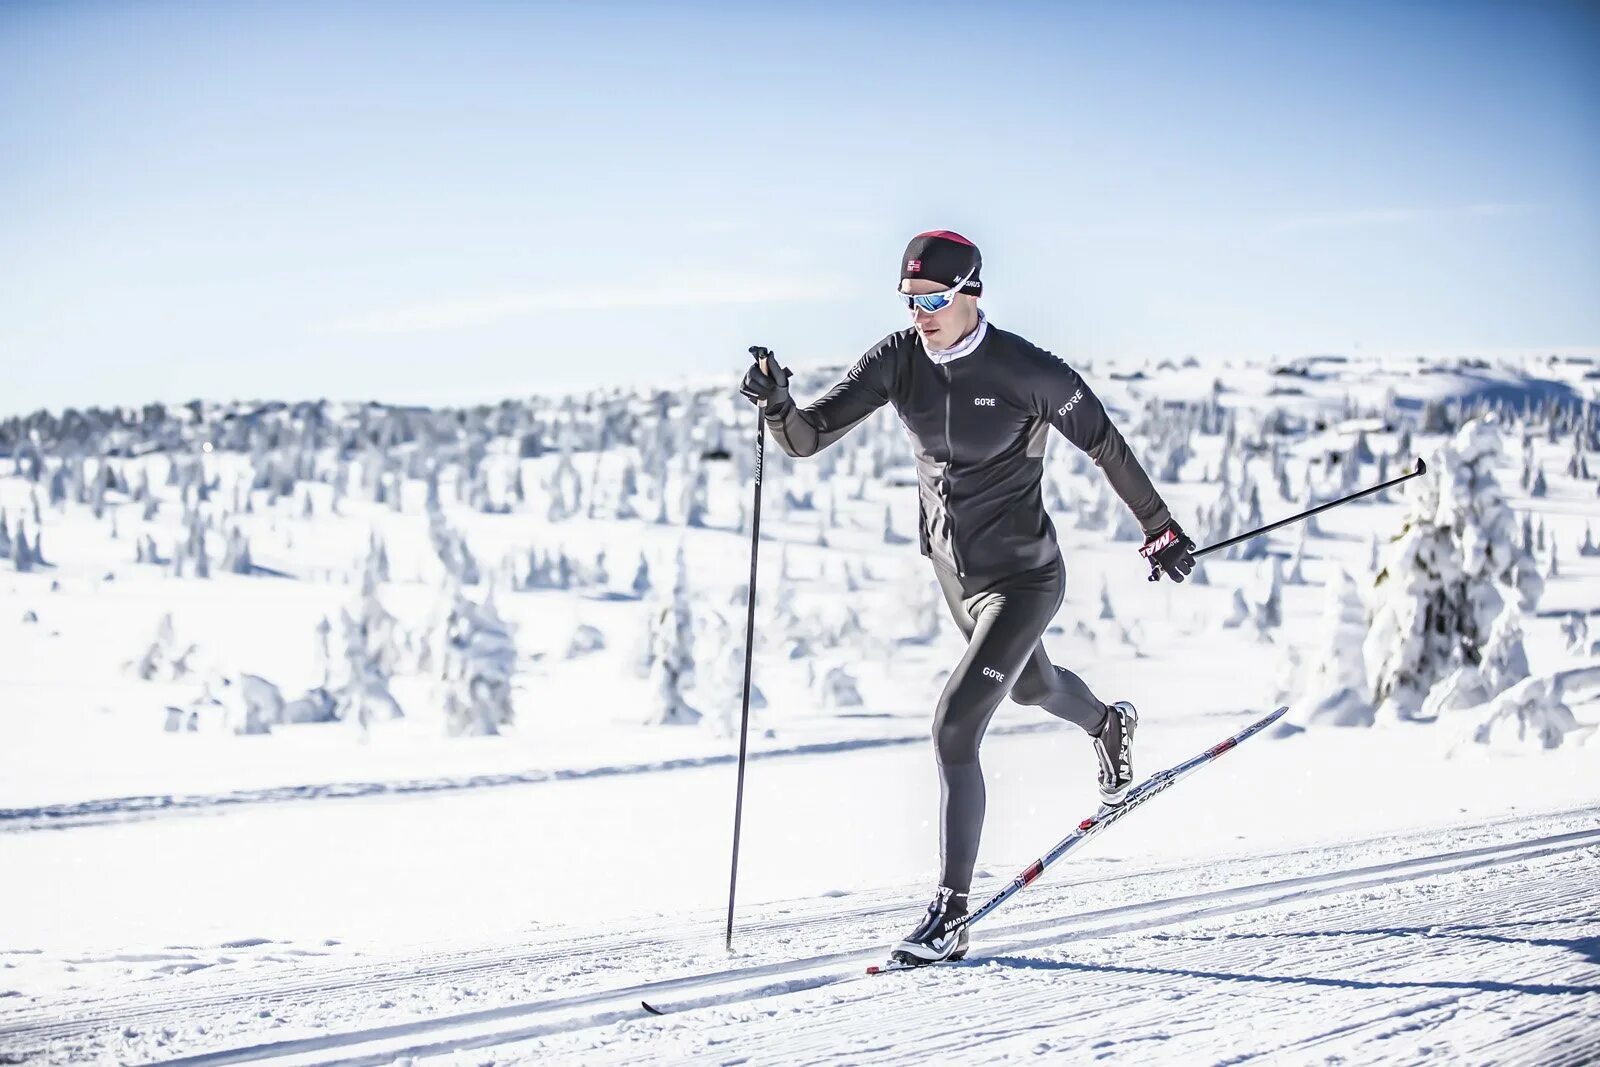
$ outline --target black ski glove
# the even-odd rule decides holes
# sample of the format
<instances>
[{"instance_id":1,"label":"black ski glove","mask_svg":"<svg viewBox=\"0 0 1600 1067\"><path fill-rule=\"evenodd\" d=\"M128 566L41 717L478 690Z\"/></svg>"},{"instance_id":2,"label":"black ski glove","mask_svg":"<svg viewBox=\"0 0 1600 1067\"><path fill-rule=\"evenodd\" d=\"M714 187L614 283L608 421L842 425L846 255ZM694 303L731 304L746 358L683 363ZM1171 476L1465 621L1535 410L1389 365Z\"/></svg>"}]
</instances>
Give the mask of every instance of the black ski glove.
<instances>
[{"instance_id":1,"label":"black ski glove","mask_svg":"<svg viewBox=\"0 0 1600 1067\"><path fill-rule=\"evenodd\" d=\"M770 350L760 346L751 346L749 350L754 361L745 376L741 385L741 392L753 403L759 405L765 402L765 414L770 417L780 414L791 401L787 385L791 372L780 365ZM761 360L766 360L768 370L764 372L761 367Z\"/></svg>"},{"instance_id":2,"label":"black ski glove","mask_svg":"<svg viewBox=\"0 0 1600 1067\"><path fill-rule=\"evenodd\" d=\"M1191 573L1195 565L1194 552L1197 546L1182 530L1175 520L1170 520L1154 534L1150 536L1140 550L1141 554L1149 563L1151 568L1149 580L1155 583L1164 573L1175 582L1182 583L1187 575Z\"/></svg>"}]
</instances>

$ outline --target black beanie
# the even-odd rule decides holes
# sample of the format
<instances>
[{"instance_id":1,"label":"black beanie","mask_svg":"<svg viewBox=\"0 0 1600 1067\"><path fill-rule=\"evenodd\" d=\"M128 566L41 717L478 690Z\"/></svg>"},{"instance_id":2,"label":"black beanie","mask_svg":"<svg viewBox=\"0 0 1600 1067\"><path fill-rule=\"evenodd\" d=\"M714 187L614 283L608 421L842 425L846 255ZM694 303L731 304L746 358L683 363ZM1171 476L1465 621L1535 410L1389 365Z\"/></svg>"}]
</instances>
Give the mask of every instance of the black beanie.
<instances>
[{"instance_id":1,"label":"black beanie","mask_svg":"<svg viewBox=\"0 0 1600 1067\"><path fill-rule=\"evenodd\" d=\"M914 279L929 279L951 287L971 272L961 291L967 295L981 296L982 286L979 275L982 261L978 247L961 235L947 229L921 233L910 241L902 258L901 280Z\"/></svg>"}]
</instances>

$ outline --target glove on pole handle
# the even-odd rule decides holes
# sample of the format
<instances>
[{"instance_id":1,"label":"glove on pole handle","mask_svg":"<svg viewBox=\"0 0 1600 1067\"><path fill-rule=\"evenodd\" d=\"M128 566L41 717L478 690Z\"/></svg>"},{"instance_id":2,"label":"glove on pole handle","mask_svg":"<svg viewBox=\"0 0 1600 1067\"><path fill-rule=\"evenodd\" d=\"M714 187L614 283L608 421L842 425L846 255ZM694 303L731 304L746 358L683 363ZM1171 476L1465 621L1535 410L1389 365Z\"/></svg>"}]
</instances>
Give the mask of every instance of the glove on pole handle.
<instances>
[{"instance_id":1,"label":"glove on pole handle","mask_svg":"<svg viewBox=\"0 0 1600 1067\"><path fill-rule=\"evenodd\" d=\"M764 456L764 413L758 409L750 565L747 599L747 619L742 706L729 894L725 946L731 952L732 942L738 860L742 819L742 800L746 765L752 662L754 617ZM761 357L759 361L763 373L768 373L767 360ZM765 408L764 400L759 407Z\"/></svg>"},{"instance_id":2,"label":"glove on pole handle","mask_svg":"<svg viewBox=\"0 0 1600 1067\"><path fill-rule=\"evenodd\" d=\"M1286 525L1301 521L1322 512L1357 499L1382 491L1425 473L1427 468L1424 460L1418 456L1414 470L1377 485L1322 504L1307 510L1206 547L1193 553L1195 559L1270 532ZM1153 582L1158 581L1160 577L1159 565L1152 561L1152 569L1148 579Z\"/></svg>"}]
</instances>

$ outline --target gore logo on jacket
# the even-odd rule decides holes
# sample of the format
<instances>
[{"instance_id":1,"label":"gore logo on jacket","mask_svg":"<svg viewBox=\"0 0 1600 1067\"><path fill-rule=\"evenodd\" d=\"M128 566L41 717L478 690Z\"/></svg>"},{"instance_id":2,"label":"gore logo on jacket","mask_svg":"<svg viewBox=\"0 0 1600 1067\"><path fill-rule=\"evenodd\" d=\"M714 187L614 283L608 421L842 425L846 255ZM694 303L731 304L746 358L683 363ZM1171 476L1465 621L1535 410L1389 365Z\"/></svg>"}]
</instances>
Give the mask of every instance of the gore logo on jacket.
<instances>
[{"instance_id":1,"label":"gore logo on jacket","mask_svg":"<svg viewBox=\"0 0 1600 1067\"><path fill-rule=\"evenodd\" d=\"M1024 339L990 324L985 337L968 353L939 364L929 358L914 328L892 333L862 355L828 394L802 409L796 402L764 415L776 441L790 457L807 457L833 443L883 405L891 403L906 429L918 468L920 552L961 576L1007 574L1044 565L1059 552L1052 523L1043 506L1040 484L1049 426L1093 458L1145 531L1154 531L1168 520L1167 508L1093 391L1069 364Z\"/></svg>"}]
</instances>

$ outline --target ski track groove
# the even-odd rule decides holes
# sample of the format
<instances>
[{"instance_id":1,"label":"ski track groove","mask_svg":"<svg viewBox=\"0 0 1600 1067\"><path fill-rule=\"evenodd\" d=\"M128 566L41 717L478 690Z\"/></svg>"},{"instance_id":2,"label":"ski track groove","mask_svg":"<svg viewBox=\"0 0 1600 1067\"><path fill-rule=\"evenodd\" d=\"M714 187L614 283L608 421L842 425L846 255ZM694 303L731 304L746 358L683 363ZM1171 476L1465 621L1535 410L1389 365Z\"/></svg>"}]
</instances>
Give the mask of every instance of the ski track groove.
<instances>
[{"instance_id":1,"label":"ski track groove","mask_svg":"<svg viewBox=\"0 0 1600 1067\"><path fill-rule=\"evenodd\" d=\"M373 781L352 781L273 786L210 793L133 795L62 803L0 807L0 834L70 829L175 816L213 814L245 807L292 803L430 796L436 794L719 767L735 762L736 756L725 752L636 763L474 774L460 777L444 776ZM812 742L748 752L748 761L824 755L845 751L927 744L927 733L922 733ZM987 733L1003 737L1063 730L1060 720L995 724Z\"/></svg>"},{"instance_id":2,"label":"ski track groove","mask_svg":"<svg viewBox=\"0 0 1600 1067\"><path fill-rule=\"evenodd\" d=\"M1220 915L1266 910L1306 900L1302 891L1285 892L1285 887L1313 888L1324 886L1319 896L1361 894L1360 900L1373 895L1371 883L1414 882L1442 872L1428 869L1442 866L1445 874L1486 867L1525 866L1530 859L1595 847L1600 843L1600 828L1529 840L1506 842L1362 868L1347 868L1268 883L1256 883L1109 909L1097 914L1103 920L1110 916L1135 914L1140 910L1157 913L1145 919L1084 929L1080 936L1086 939L1115 937L1140 929L1183 924ZM403 1052L414 1055L434 1054L597 1027L638 1016L630 999L629 1010L598 1011L564 1022L526 1025L538 1016L600 1008L621 998L674 989L681 990L669 1009L676 1013L695 1003L692 997L694 988L741 982L740 972L720 972L640 985L623 990L600 990L580 996L526 1005L513 1005L476 1012L375 1027L349 1034L336 1034L197 1054L190 1062L226 1062L263 1056L308 1054L375 1040L375 1036L414 1037L417 1042ZM859 951L747 969L761 984L734 991L731 996L714 993L705 1003L724 1011L735 1008L760 1014L760 1008L748 1002L778 993L832 986L851 975L833 966L851 960L876 956L876 950ZM1038 938L1017 942L1016 934L1062 929L1098 917L1093 913L1067 920L1033 921L996 931L1014 940L983 949L984 958L1001 955L1007 950L1040 949L1042 942ZM508 1033L502 1025L481 1039L428 1042L427 1031L461 1024L461 1020L495 1021L495 1016L525 1024ZM1105 1010L1104 996L1130 979L1127 975L1106 976L1079 974L1074 979L1099 991L1087 1001L1095 1012ZM67 1038L72 1030L82 1035L82 1024L66 1026L65 1031L48 1034L37 1028L27 1035L35 1041ZM387 1048L380 1054L339 1060L343 1062L390 1062L400 1053ZM863 985L840 989L833 995L850 1002L852 992L862 997L877 995L878 991ZM474 962L472 970L503 968L528 957ZM1221 902L1210 908L1172 916L1165 912L1201 901ZM1216 939L1206 939L1198 949L1208 953L1208 967L1218 970ZM1357 945L1343 947L1335 953L1335 960L1358 954L1357 947L1377 938L1356 938ZM537 957L570 956L571 944ZM437 975L418 975L413 968L414 983L435 983ZM882 1042L881 1021L872 1012L875 1041ZM1349 886L1340 884L1366 872L1368 880ZM930 977L901 975L898 980L926 982ZM188 1000L182 1010L191 1020L196 1005ZM304 993L283 990L280 997L292 1000ZM799 972L817 972L820 968L828 973L782 978ZM339 987L362 984L349 976ZM1241 897L1257 896L1270 889L1264 899L1237 900ZM836 1028L830 1028L831 1041L843 1036ZM88 1028L103 1027L106 1020L91 1021ZM1578 900L1582 895L1576 893L1562 899ZM5 1031L5 1036L16 1037L19 1031ZM611 954L618 950L614 941L609 947ZM990 1016L988 1025L1002 1021ZM262 1002L252 998L252 1007ZM313 1060L324 1063L328 1056Z\"/></svg>"},{"instance_id":3,"label":"ski track groove","mask_svg":"<svg viewBox=\"0 0 1600 1067\"><path fill-rule=\"evenodd\" d=\"M794 1034L786 1030L782 1052L784 1059L799 1062L824 1062L835 1059L858 1063L869 1045L885 1045L885 1020L900 1018L894 1012L875 1004L877 1010L854 1014L854 1027L837 1025L852 1014L839 1010L842 1006L875 996L875 991L861 985L851 994L836 996L829 1008L830 1022L825 1034L817 1034L825 1046L818 1048L793 1041ZM1077 994L1084 1008L1068 1012L1067 1018L1087 1022L1097 1018L1118 1017L1118 1011L1107 1006L1120 998L1130 1011L1155 999L1144 993L1129 994L1126 988L1130 977L1121 969L1101 968L1109 973L1093 974L1091 964L1091 973L1075 972L1074 980L1089 990ZM916 1007L931 1001L939 1003L942 1014L960 1017L974 1017L974 1012L961 1004L962 997L981 999L989 990L940 988L940 996L932 999L920 993L922 986L939 982L944 976L931 971L927 975L897 976L914 979L916 992L907 989L898 991L899 997L912 1001L904 1014L925 1024L929 1021L918 1014ZM983 1017L991 1039L996 1033L1019 1034L1042 1028L1038 1021L1038 1005L998 998L998 1004L984 1004L977 1017ZM1257 998L1250 987L1258 984L1248 973L1237 976L1216 975L1222 980L1209 989L1228 999L1238 999L1245 1005L1240 1012L1253 1012L1252 1003ZM941 1033L943 1051L964 1062L991 1054L988 1043L958 1034ZM1458 1002L1466 993L1439 998L1436 991L1425 987L1425 975L1392 983L1403 990L1422 984L1420 992L1433 995L1431 1000L1420 1005L1409 1005L1400 1009L1407 1014L1415 1014ZM1244 947L1224 956L1221 962L1214 958L1214 941L1192 947L1189 954L1201 957L1204 966L1213 971L1230 964L1236 968L1251 955ZM1173 977L1168 969L1155 969L1134 976L1134 984L1140 990L1156 992ZM1213 1013L1194 1019L1192 1034L1203 1040L1214 1030ZM1393 1028L1392 1014L1343 1028L1353 1034L1373 1026ZM1142 1036L1138 1040L1170 1040L1175 1019L1161 1019L1163 1034ZM745 1002L728 1006L744 1018L776 1011L763 1012ZM1313 905L1310 910L1339 912L1341 902L1335 900ZM900 1034L887 1041L888 1048L904 1047L913 1034ZM1370 959L1353 946L1338 954L1340 958ZM1524 867L1524 861L1510 859L1503 864L1480 864L1475 866ZM1381 937L1356 937L1357 943L1381 945ZM1587 898L1587 894L1574 894L1559 903L1571 904ZM383 1058L375 1056L347 1062L378 1063ZM1275 902L1271 901L1241 911L1270 909ZM423 1055L444 1051L440 1047L416 1050ZM1309 984L1268 979L1270 985ZM1379 960L1376 965L1380 974L1388 966ZM1429 908L1432 901L1424 899L1418 907ZM1115 1042L1118 1047L1126 1043L1126 1039ZM1058 1008L1053 1018L1061 1020ZM1441 873L1454 874L1456 869Z\"/></svg>"},{"instance_id":4,"label":"ski track groove","mask_svg":"<svg viewBox=\"0 0 1600 1067\"><path fill-rule=\"evenodd\" d=\"M663 944L662 932L671 932L682 943L708 942L720 935L722 916L710 914L687 923L667 917L619 942L610 931L584 932L545 950L508 953L504 947L425 954L404 959L388 958L361 965L344 966L300 982L277 982L263 990L263 974L243 971L212 979L203 990L184 990L163 1003L152 1003L149 993L131 993L79 1003L72 1019L62 1019L47 1006L30 1017L18 1014L8 1026L0 1026L0 1038L26 1031L37 1039L58 1040L99 1029L109 1029L133 1023L152 1023L177 1012L189 1016L202 1009L225 1009L247 999L253 1003L298 1003L315 997L357 989L379 994L403 995L407 989L559 960L584 959L586 950L600 960ZM863 921L907 912L906 893L891 889L876 900L821 916L801 912L790 917L753 922L738 929L743 936L804 931L810 939L835 935L858 942ZM1127 871L1103 872L1049 884L1049 898L1022 896L1009 908L1019 916L1056 913L1045 925L1059 922L1059 904L1066 891L1098 886L1110 881L1125 883L1191 871L1191 866L1175 865ZM1306 847L1266 856L1238 858L1230 866L1272 865L1327 854L1328 848ZM1369 840L1338 845L1339 850L1360 851L1376 842ZM1520 844L1503 841L1471 848L1492 850ZM1576 813L1563 813L1529 820L1542 822ZM194 951L199 946L175 946L173 950ZM561 935L561 927L538 932Z\"/></svg>"},{"instance_id":5,"label":"ski track groove","mask_svg":"<svg viewBox=\"0 0 1600 1067\"><path fill-rule=\"evenodd\" d=\"M1397 975L1384 935L1361 929L1376 924L1425 928L1436 918L1439 898L1474 905L1473 889L1423 881L1396 891L1406 898L1352 914L1348 897L1329 898L1285 917L1292 930L1316 922L1322 913L1344 918L1324 935L1341 941L1338 950L1304 961L1279 955L1275 944L1302 936L1289 932L1146 939L1116 951L1129 964L1112 968L1090 962L1073 971L1070 998L1049 987L1032 1000L1015 992L1027 980L1002 981L1007 972L974 976L970 989L942 987L936 999L924 994L936 975L916 976L866 1013L848 1007L868 994L834 999L826 1035L772 1026L784 1035L785 1062L872 1062L872 1049L904 1049L917 1034L940 1033L942 1052L959 1063L1020 1056L1019 1044L1044 1030L1075 1034L1069 1047L1052 1049L1080 1061L1103 1048L1111 1055L1178 1039L1187 1061L1246 1062L1306 1062L1334 1057L1361 1062L1426 1062L1443 1058L1477 1063L1511 1059L1517 1044L1572 1044L1570 1062L1579 1062L1598 1038L1585 1040L1576 1027L1600 1010L1600 968L1593 971L1592 993L1544 993L1540 999L1581 996L1593 1005L1587 1018L1575 1010L1543 1015L1509 1031L1497 1024L1483 1041L1436 1037L1454 1019L1515 1013L1518 994L1496 989L1497 979L1441 996L1439 985L1460 980L1461 971L1497 974L1493 959L1474 961L1470 918L1459 920L1466 933L1437 937L1432 954L1407 953ZM1582 887L1552 896L1545 892L1552 870L1514 861L1477 874L1478 880L1512 879L1517 890L1476 907L1490 921L1508 905L1545 915L1589 914L1599 879L1593 873L1593 857L1576 850L1550 860ZM1326 980L1280 972L1308 967L1336 975L1367 1016L1307 1034L1307 999L1324 991ZM1246 1018L1255 1034L1293 1033L1289 1040L1240 1054L1216 1024L1217 1018ZM1561 988L1575 973L1572 961L1553 959L1549 965L1528 969L1516 985ZM941 1033L925 1006L932 1001L943 1015L982 1020L982 1033ZM1095 1019L1118 1019L1119 1037L1103 1041L1082 1037ZM1186 970L1211 983L1192 992L1173 992L1171 982ZM1195 997L1195 1013L1153 1013L1150 1006ZM1363 981L1392 985L1393 1008L1361 989ZM1561 928L1562 918L1528 924L1531 929ZM670 1057L645 1050L635 1063ZM1041 1000L1050 1004L1047 1022L1040 1022ZM1237 1009L1218 1010L1218 1001L1238 1003ZM739 1022L738 1014L704 1024ZM1540 1053L1527 1062L1552 1062Z\"/></svg>"},{"instance_id":6,"label":"ski track groove","mask_svg":"<svg viewBox=\"0 0 1600 1067\"><path fill-rule=\"evenodd\" d=\"M78 1040L94 1045L94 1038L136 1023L146 1032L159 1030L164 1020L192 1022L203 1009L230 1009L249 1016L263 1004L305 1004L328 994L357 990L375 998L383 993L398 998L408 989L435 987L442 981L467 979L482 974L527 969L547 960L573 960L575 949L586 948L604 960L644 946L661 947L657 932L673 931L682 936L683 924L664 919L620 945L603 932L591 933L540 952L508 954L495 948L406 961L388 960L362 967L341 969L333 982L325 975L313 981L261 989L262 974L236 973L197 997L194 990L164 1003L149 1003L149 996L130 995L94 1004L97 1016L75 1010L71 1019L14 1020L0 1031L0 1048L13 1047L19 1037L37 1054ZM1209 917L1215 912L1255 911L1297 901L1300 892L1276 892L1263 899L1228 905L1228 901L1276 887L1280 890L1339 883L1369 868L1343 866L1293 878L1211 889L1174 898L1156 898L1071 918L1065 924L1107 920L1119 914L1148 917L1119 925L1091 927L1081 931L1080 937L1099 938ZM1487 857L1487 861L1468 866L1519 864L1546 852L1583 847L1581 841L1600 835L1600 827L1520 841L1513 840L1374 865L1371 869L1403 872L1381 878L1385 882L1403 882L1428 877L1427 864L1447 864L1458 870L1464 860ZM1056 914L1007 926L995 931L1001 938L1063 928L1060 903L1075 891L1104 882L1147 879L1184 868L1176 867L1130 872L1113 872L1050 886L1051 893L1017 899L1033 907L1014 909L1022 916L1054 910ZM749 926L745 934L784 932L823 925L849 936L850 943L860 945L859 920L906 908L902 894L887 902L875 900L826 919L800 914ZM808 971L875 953L859 950L745 969L775 978L785 972ZM766 995L835 984L851 974L837 973L765 983L758 990ZM1306 847L1273 857L1239 858L1231 866L1264 865L1283 869L1277 861L1287 857L1307 858L1328 851ZM476 1014L520 1008L525 1017L555 1010L574 998L559 998L546 1004L509 1005ZM1003 954L1004 950L1038 948L1035 940L983 947L983 958ZM703 985L736 981L739 972L722 970L693 977ZM637 985L623 993L647 995L682 983L681 979ZM1158 913L1206 901L1221 902L1221 907L1165 917ZM695 1003L691 988L680 993L667 1010L676 1013ZM1529 816L1527 821L1551 825L1563 816ZM425 1018L393 1026L426 1028L431 1020ZM603 1000L609 990L597 989L579 999ZM1329 893L1372 892L1370 888L1343 889L1335 884ZM689 963L725 958L708 952ZM589 972L577 976L604 980L606 972ZM1595 809L1580 809L1566 815L1588 815ZM1359 852L1360 842L1338 847ZM752 1000L748 989L734 999ZM581 1026L604 1025L597 1017ZM714 995L705 1004L727 1003ZM526 991L535 996L550 989L546 988ZM211 1035L213 1040L230 1036L222 1032Z\"/></svg>"}]
</instances>

